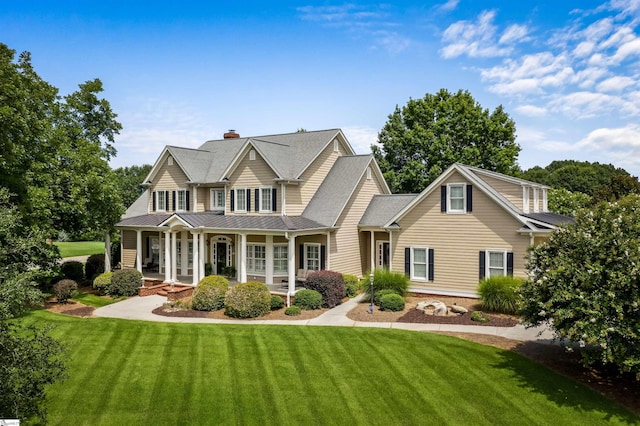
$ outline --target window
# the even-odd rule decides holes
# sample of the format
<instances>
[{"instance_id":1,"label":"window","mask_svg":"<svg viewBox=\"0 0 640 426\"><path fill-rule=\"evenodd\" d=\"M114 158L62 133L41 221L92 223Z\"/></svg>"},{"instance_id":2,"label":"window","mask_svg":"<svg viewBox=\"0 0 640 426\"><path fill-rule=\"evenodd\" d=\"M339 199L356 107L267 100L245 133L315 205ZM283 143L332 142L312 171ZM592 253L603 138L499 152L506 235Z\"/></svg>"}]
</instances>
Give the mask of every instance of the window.
<instances>
[{"instance_id":1,"label":"window","mask_svg":"<svg viewBox=\"0 0 640 426\"><path fill-rule=\"evenodd\" d=\"M168 191L156 191L156 201L157 211L161 211L162 212L166 211L168 206Z\"/></svg>"},{"instance_id":2,"label":"window","mask_svg":"<svg viewBox=\"0 0 640 426\"><path fill-rule=\"evenodd\" d=\"M173 160L172 156L169 156L167 160L167 165L169 166L173 166Z\"/></svg>"},{"instance_id":3,"label":"window","mask_svg":"<svg viewBox=\"0 0 640 426\"><path fill-rule=\"evenodd\" d=\"M507 261L506 259L507 255L506 251L487 251L487 269L489 277L494 276L502 276L506 275L506 271Z\"/></svg>"},{"instance_id":4,"label":"window","mask_svg":"<svg viewBox=\"0 0 640 426\"><path fill-rule=\"evenodd\" d=\"M176 211L184 211L188 210L187 201L187 191L185 190L179 190L176 192L177 202L177 206Z\"/></svg>"},{"instance_id":5,"label":"window","mask_svg":"<svg viewBox=\"0 0 640 426\"><path fill-rule=\"evenodd\" d=\"M260 193L259 207L259 211L264 213L265 212L272 212L272 187L267 187L265 188L260 188L259 195ZM255 201L258 202L258 200Z\"/></svg>"},{"instance_id":6,"label":"window","mask_svg":"<svg viewBox=\"0 0 640 426\"><path fill-rule=\"evenodd\" d=\"M249 153L249 157L250 161L254 161L256 159L256 155L255 150L251 150Z\"/></svg>"},{"instance_id":7,"label":"window","mask_svg":"<svg viewBox=\"0 0 640 426\"><path fill-rule=\"evenodd\" d=\"M304 258L305 269L310 270L320 270L320 244L304 244L304 250L305 260Z\"/></svg>"},{"instance_id":8,"label":"window","mask_svg":"<svg viewBox=\"0 0 640 426\"><path fill-rule=\"evenodd\" d=\"M366 178L367 180L371 180L372 178L372 174L371 167L368 167L367 170L366 174Z\"/></svg>"},{"instance_id":9,"label":"window","mask_svg":"<svg viewBox=\"0 0 640 426\"><path fill-rule=\"evenodd\" d=\"M221 211L220 210L224 211L225 207L225 195L224 190L220 189L211 189L211 210Z\"/></svg>"},{"instance_id":10,"label":"window","mask_svg":"<svg viewBox=\"0 0 640 426\"><path fill-rule=\"evenodd\" d=\"M235 189L235 211L238 212L246 212L247 210L247 200L246 198L247 192L245 188L241 188L239 189Z\"/></svg>"},{"instance_id":11,"label":"window","mask_svg":"<svg viewBox=\"0 0 640 426\"><path fill-rule=\"evenodd\" d=\"M336 138L334 141L333 147L333 151L335 152L339 152L339 142Z\"/></svg>"},{"instance_id":12,"label":"window","mask_svg":"<svg viewBox=\"0 0 640 426\"><path fill-rule=\"evenodd\" d=\"M465 184L448 184L448 213L465 213Z\"/></svg>"},{"instance_id":13,"label":"window","mask_svg":"<svg viewBox=\"0 0 640 426\"><path fill-rule=\"evenodd\" d=\"M428 264L427 262L428 248L424 247L411 247L411 280L422 281L427 281L428 275Z\"/></svg>"},{"instance_id":14,"label":"window","mask_svg":"<svg viewBox=\"0 0 640 426\"><path fill-rule=\"evenodd\" d=\"M251 245L247 245L247 273L258 274L264 275L265 271L266 261L266 254L265 245L260 245L255 244Z\"/></svg>"},{"instance_id":15,"label":"window","mask_svg":"<svg viewBox=\"0 0 640 426\"><path fill-rule=\"evenodd\" d=\"M284 275L288 274L288 247L285 243L281 245L274 245L274 275Z\"/></svg>"}]
</instances>

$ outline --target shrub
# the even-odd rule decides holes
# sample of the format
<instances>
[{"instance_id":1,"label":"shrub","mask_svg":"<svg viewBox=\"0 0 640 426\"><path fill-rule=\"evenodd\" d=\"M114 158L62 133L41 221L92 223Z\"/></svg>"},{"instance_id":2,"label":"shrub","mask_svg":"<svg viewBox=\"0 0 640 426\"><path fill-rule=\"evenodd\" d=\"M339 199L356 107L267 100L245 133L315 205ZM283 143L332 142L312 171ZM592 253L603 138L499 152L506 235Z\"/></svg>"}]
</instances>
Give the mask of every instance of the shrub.
<instances>
[{"instance_id":1,"label":"shrub","mask_svg":"<svg viewBox=\"0 0 640 426\"><path fill-rule=\"evenodd\" d=\"M327 270L322 270L311 273L307 276L307 280L305 284L306 289L314 290L320 293L322 297L322 306L328 308L332 308L340 304L344 296L345 290L344 282L342 274L338 272Z\"/></svg>"},{"instance_id":2,"label":"shrub","mask_svg":"<svg viewBox=\"0 0 640 426\"><path fill-rule=\"evenodd\" d=\"M93 281L93 288L101 294L108 294L111 283L113 272L104 272L96 277Z\"/></svg>"},{"instance_id":3,"label":"shrub","mask_svg":"<svg viewBox=\"0 0 640 426\"><path fill-rule=\"evenodd\" d=\"M394 292L402 296L406 296L409 283L408 277L402 273L394 272L384 269L376 269L374 272L374 281L373 286L374 294L379 291L385 289L389 289L394 290ZM371 286L367 280L364 280L363 290L367 295L371 296Z\"/></svg>"},{"instance_id":4,"label":"shrub","mask_svg":"<svg viewBox=\"0 0 640 426\"><path fill-rule=\"evenodd\" d=\"M300 315L301 311L301 308L298 306L293 305L286 308L285 313L285 315L291 316L295 316Z\"/></svg>"},{"instance_id":5,"label":"shrub","mask_svg":"<svg viewBox=\"0 0 640 426\"><path fill-rule=\"evenodd\" d=\"M206 262L205 265L205 276L209 276L213 274L213 267L212 263L208 262Z\"/></svg>"},{"instance_id":6,"label":"shrub","mask_svg":"<svg viewBox=\"0 0 640 426\"><path fill-rule=\"evenodd\" d=\"M495 276L484 279L480 282L478 288L478 292L480 296L483 309L494 312L500 312L510 314L514 314L518 311L519 290L522 285L524 280L521 278L509 276Z\"/></svg>"},{"instance_id":7,"label":"shrub","mask_svg":"<svg viewBox=\"0 0 640 426\"><path fill-rule=\"evenodd\" d=\"M63 279L54 284L53 289L55 294L57 298L58 303L65 303L71 298L78 287L77 283L73 280L67 279Z\"/></svg>"},{"instance_id":8,"label":"shrub","mask_svg":"<svg viewBox=\"0 0 640 426\"><path fill-rule=\"evenodd\" d=\"M61 264L60 269L65 278L78 282L83 280L84 276L84 267L82 263L77 261L67 261Z\"/></svg>"},{"instance_id":9,"label":"shrub","mask_svg":"<svg viewBox=\"0 0 640 426\"><path fill-rule=\"evenodd\" d=\"M137 269L124 269L113 272L111 283L108 288L108 294L118 297L121 296L132 296L137 294L143 278L142 274Z\"/></svg>"},{"instance_id":10,"label":"shrub","mask_svg":"<svg viewBox=\"0 0 640 426\"><path fill-rule=\"evenodd\" d=\"M361 290L360 281L357 276L349 274L343 274L344 285L345 289L345 297L354 298Z\"/></svg>"},{"instance_id":11,"label":"shrub","mask_svg":"<svg viewBox=\"0 0 640 426\"><path fill-rule=\"evenodd\" d=\"M95 254L88 257L85 266L85 276L88 281L92 281L95 277L104 272L105 272L105 254Z\"/></svg>"},{"instance_id":12,"label":"shrub","mask_svg":"<svg viewBox=\"0 0 640 426\"><path fill-rule=\"evenodd\" d=\"M235 285L228 291L225 302L225 314L234 318L253 318L265 315L270 311L271 303L271 296L268 287L262 283L258 282L248 282Z\"/></svg>"},{"instance_id":13,"label":"shrub","mask_svg":"<svg viewBox=\"0 0 640 426\"><path fill-rule=\"evenodd\" d=\"M380 305L381 298L387 295L394 294L398 295L398 294L395 290L391 289L385 289L377 291L374 295L374 304L378 306Z\"/></svg>"},{"instance_id":14,"label":"shrub","mask_svg":"<svg viewBox=\"0 0 640 426\"><path fill-rule=\"evenodd\" d=\"M194 310L207 311L213 311L221 309L224 305L225 300L225 296L229 288L229 283L227 279L221 276L211 275L201 279L194 290L192 298L192 306Z\"/></svg>"},{"instance_id":15,"label":"shrub","mask_svg":"<svg viewBox=\"0 0 640 426\"><path fill-rule=\"evenodd\" d=\"M475 311L471 313L471 320L474 321L478 322L485 323L490 321L490 317L482 312L483 311Z\"/></svg>"},{"instance_id":16,"label":"shrub","mask_svg":"<svg viewBox=\"0 0 640 426\"><path fill-rule=\"evenodd\" d=\"M402 311L405 307L405 302L402 296L394 293L386 294L380 298L380 302L379 306L382 311L394 311L392 312Z\"/></svg>"},{"instance_id":17,"label":"shrub","mask_svg":"<svg viewBox=\"0 0 640 426\"><path fill-rule=\"evenodd\" d=\"M322 295L318 291L306 289L302 289L295 293L294 303L302 309L307 310L311 310L320 309L322 306Z\"/></svg>"},{"instance_id":18,"label":"shrub","mask_svg":"<svg viewBox=\"0 0 640 426\"><path fill-rule=\"evenodd\" d=\"M271 298L271 310L278 310L283 308L285 303L281 296L276 295L272 295Z\"/></svg>"}]
</instances>

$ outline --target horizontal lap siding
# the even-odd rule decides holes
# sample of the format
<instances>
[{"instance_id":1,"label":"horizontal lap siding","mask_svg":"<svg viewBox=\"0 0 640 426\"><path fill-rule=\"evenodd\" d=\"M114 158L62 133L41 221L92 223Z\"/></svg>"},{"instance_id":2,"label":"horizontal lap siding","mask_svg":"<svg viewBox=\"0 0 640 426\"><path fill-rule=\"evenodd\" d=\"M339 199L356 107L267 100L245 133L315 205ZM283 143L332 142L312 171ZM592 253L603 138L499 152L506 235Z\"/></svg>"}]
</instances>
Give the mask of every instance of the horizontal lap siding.
<instances>
[{"instance_id":1,"label":"horizontal lap siding","mask_svg":"<svg viewBox=\"0 0 640 426\"><path fill-rule=\"evenodd\" d=\"M523 190L521 185L516 184L508 182L498 179L478 174L477 176L486 182L503 196L517 208L522 210L523 196ZM533 191L531 188L530 193L530 200L533 196Z\"/></svg>"},{"instance_id":2,"label":"horizontal lap siding","mask_svg":"<svg viewBox=\"0 0 640 426\"><path fill-rule=\"evenodd\" d=\"M149 199L149 211L152 212L153 208L153 191L164 190L169 191L169 204L167 207L167 211L172 211L173 203L173 196L172 191L179 189L189 189L187 184L188 178L174 160L173 166L167 166L167 157L165 156L162 161L162 165L153 179L153 182L150 191L151 191Z\"/></svg>"},{"instance_id":3,"label":"horizontal lap siding","mask_svg":"<svg viewBox=\"0 0 640 426\"><path fill-rule=\"evenodd\" d=\"M514 252L514 275L526 277L525 260L529 243L529 237L516 233L521 226L518 221L477 188L473 189L473 213L461 214L448 214L440 212L440 191L434 191L403 218L399 222L401 230L393 235L393 269L399 272L404 272L404 248L414 245L427 246L435 250L435 281L426 283L412 281L411 286L447 291L476 293L479 279L478 251L489 249L501 249ZM460 182L465 180L460 176L455 174L447 182Z\"/></svg>"},{"instance_id":4,"label":"horizontal lap siding","mask_svg":"<svg viewBox=\"0 0 640 426\"><path fill-rule=\"evenodd\" d=\"M238 188L245 188L250 189L250 210L246 214L256 214L255 209L256 204L255 195L255 189L262 187L271 187L277 189L277 211L272 214L280 214L281 210L281 206L280 185L277 185L273 180L278 177L271 168L261 156L256 152L255 160L250 160L248 151L229 178L229 185L227 186L226 205L230 206L230 198L229 193L231 189ZM229 206L226 210L229 212Z\"/></svg>"},{"instance_id":5,"label":"horizontal lap siding","mask_svg":"<svg viewBox=\"0 0 640 426\"><path fill-rule=\"evenodd\" d=\"M136 257L136 253L137 239L135 231L128 231L124 230L126 231L122 231L122 263L123 267L131 268L135 268Z\"/></svg>"}]
</instances>

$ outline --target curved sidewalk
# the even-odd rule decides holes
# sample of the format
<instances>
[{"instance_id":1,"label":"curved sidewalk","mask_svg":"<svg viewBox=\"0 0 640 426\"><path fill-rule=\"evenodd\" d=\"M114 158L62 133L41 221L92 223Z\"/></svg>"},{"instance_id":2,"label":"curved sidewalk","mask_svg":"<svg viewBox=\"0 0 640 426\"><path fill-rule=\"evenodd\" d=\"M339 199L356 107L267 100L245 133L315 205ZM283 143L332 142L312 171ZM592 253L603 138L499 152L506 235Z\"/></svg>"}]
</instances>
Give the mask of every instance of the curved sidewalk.
<instances>
[{"instance_id":1,"label":"curved sidewalk","mask_svg":"<svg viewBox=\"0 0 640 426\"><path fill-rule=\"evenodd\" d=\"M476 326L444 324L428 324L385 322L366 322L350 320L346 314L359 302L359 298L354 298L312 319L304 320L245 320L173 317L160 316L152 313L154 309L163 305L166 301L166 297L154 295L153 296L135 297L99 308L94 311L95 316L102 317L162 322L194 323L243 324L264 324L297 325L363 327L386 328L419 331L438 331L474 333L492 335L520 341L535 341L541 343L551 343L553 336L552 332L546 327L539 327L527 329L521 325L509 327Z\"/></svg>"}]
</instances>

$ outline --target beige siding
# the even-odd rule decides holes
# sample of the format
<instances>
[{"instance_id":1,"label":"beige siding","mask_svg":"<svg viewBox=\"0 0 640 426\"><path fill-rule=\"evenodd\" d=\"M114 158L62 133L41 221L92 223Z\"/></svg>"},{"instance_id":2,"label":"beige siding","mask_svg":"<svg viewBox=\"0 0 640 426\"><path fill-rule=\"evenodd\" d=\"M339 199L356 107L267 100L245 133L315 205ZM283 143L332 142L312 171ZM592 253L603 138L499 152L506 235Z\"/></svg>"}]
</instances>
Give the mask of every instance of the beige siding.
<instances>
[{"instance_id":1,"label":"beige siding","mask_svg":"<svg viewBox=\"0 0 640 426\"><path fill-rule=\"evenodd\" d=\"M514 275L526 277L525 260L530 237L517 234L522 224L478 189L474 187L473 198L473 212L465 214L446 214L440 212L440 193L435 191L417 205L403 218L399 222L401 230L393 234L393 269L399 272L404 272L404 259L405 247L416 246L426 246L434 249L434 282L411 282L411 286L428 290L468 293L476 293L479 276L479 251L490 249L503 250L514 253ZM454 175L447 182L460 182L462 177Z\"/></svg>"},{"instance_id":2,"label":"beige siding","mask_svg":"<svg viewBox=\"0 0 640 426\"><path fill-rule=\"evenodd\" d=\"M523 189L521 185L504 181L505 180L498 179L477 173L477 176L487 183L497 191L517 208L521 210L523 203ZM533 196L533 189L530 189L530 200Z\"/></svg>"},{"instance_id":3,"label":"beige siding","mask_svg":"<svg viewBox=\"0 0 640 426\"><path fill-rule=\"evenodd\" d=\"M361 233L358 228L358 224L370 202L374 195L383 193L383 186L375 176L371 179L367 179L365 175L363 177L343 212L337 223L338 229L335 233L335 241L332 241L331 250L331 269L339 272L352 274L358 276L362 276L368 268L368 261L363 262L361 251L361 242L365 239L361 237ZM363 247L362 250L368 252L369 249ZM366 241L370 241L367 237Z\"/></svg>"},{"instance_id":4,"label":"beige siding","mask_svg":"<svg viewBox=\"0 0 640 426\"><path fill-rule=\"evenodd\" d=\"M169 204L167 207L167 212L172 212L173 202L173 196L172 191L179 189L190 189L186 183L188 178L174 160L172 167L167 164L167 155L162 159L162 164L155 176L154 176L152 185L150 189L151 195L149 198L149 212L152 212L153 204L153 191L165 190L169 191Z\"/></svg>"},{"instance_id":5,"label":"beige siding","mask_svg":"<svg viewBox=\"0 0 640 426\"><path fill-rule=\"evenodd\" d=\"M334 152L334 145L332 141L327 146L301 176L302 182L298 185L289 185L286 189L286 214L289 216L296 216L301 214L329 172L335 162L339 156L343 155L344 149L341 144L340 152Z\"/></svg>"},{"instance_id":6,"label":"beige siding","mask_svg":"<svg viewBox=\"0 0 640 426\"><path fill-rule=\"evenodd\" d=\"M122 233L122 266L125 268L136 268L136 255L137 251L136 248L137 244L136 231L131 231L124 230Z\"/></svg>"},{"instance_id":7,"label":"beige siding","mask_svg":"<svg viewBox=\"0 0 640 426\"><path fill-rule=\"evenodd\" d=\"M266 214L255 212L256 201L255 196L255 189L263 187L271 187L277 189L277 211L270 214L280 214L281 208L280 185L276 184L273 180L278 177L275 173L257 151L255 160L250 160L249 152L247 152L229 178L229 182L226 200L226 209L228 214L234 214L229 211L230 201L229 191L235 188L245 188L250 189L250 211L241 214Z\"/></svg>"},{"instance_id":8,"label":"beige siding","mask_svg":"<svg viewBox=\"0 0 640 426\"><path fill-rule=\"evenodd\" d=\"M210 204L209 198L210 194L210 188L203 187L199 187L194 190L197 191L197 204L193 210L196 212L201 212L209 210ZM193 195L191 201L193 204Z\"/></svg>"}]
</instances>

